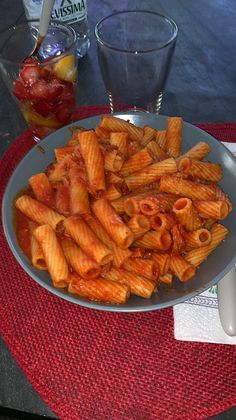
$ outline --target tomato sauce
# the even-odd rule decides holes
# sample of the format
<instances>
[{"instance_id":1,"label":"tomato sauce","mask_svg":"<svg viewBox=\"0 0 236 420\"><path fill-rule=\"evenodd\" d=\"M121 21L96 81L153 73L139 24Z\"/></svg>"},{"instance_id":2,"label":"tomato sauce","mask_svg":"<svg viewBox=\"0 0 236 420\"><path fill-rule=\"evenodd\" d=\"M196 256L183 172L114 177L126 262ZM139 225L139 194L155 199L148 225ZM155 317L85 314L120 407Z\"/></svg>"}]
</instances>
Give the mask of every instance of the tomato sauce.
<instances>
[{"instance_id":1,"label":"tomato sauce","mask_svg":"<svg viewBox=\"0 0 236 420\"><path fill-rule=\"evenodd\" d=\"M30 221L28 217L27 217L21 212L17 209L14 209L14 224L16 236L20 247L29 259L31 259L31 258L30 231L29 223Z\"/></svg>"}]
</instances>

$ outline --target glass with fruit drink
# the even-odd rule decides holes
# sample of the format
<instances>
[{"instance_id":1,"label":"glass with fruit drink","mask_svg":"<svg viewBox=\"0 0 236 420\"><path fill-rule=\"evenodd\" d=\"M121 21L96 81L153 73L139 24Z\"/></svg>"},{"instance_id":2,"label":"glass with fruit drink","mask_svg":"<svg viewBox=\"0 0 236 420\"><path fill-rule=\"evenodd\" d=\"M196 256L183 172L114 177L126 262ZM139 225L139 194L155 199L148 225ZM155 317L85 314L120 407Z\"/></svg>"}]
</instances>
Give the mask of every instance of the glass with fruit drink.
<instances>
[{"instance_id":1,"label":"glass with fruit drink","mask_svg":"<svg viewBox=\"0 0 236 420\"><path fill-rule=\"evenodd\" d=\"M77 69L76 40L76 35L73 29L64 23L52 21L37 56L30 56L36 43L37 39L39 20L32 20L10 27L1 34L0 49L0 66L2 77L15 100L16 100L24 117L27 122L35 140L37 142L52 132L69 123L75 119L76 99Z\"/></svg>"}]
</instances>

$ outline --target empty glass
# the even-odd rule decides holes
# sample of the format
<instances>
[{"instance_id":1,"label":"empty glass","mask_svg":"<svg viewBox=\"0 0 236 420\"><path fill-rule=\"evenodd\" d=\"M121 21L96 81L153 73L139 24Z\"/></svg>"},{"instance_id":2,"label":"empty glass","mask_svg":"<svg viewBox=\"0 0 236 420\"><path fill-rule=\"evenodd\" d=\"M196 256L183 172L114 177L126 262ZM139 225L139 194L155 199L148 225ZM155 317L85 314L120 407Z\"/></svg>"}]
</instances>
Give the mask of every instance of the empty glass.
<instances>
[{"instance_id":1,"label":"empty glass","mask_svg":"<svg viewBox=\"0 0 236 420\"><path fill-rule=\"evenodd\" d=\"M10 27L1 33L0 46L0 68L1 74L9 90L13 97L17 102L24 117L27 122L35 140L39 141L47 135L74 120L75 116L76 102L77 67L76 42L76 35L73 29L61 22L52 21L39 51L39 57L29 57L34 48L37 40L39 20L32 20Z\"/></svg>"},{"instance_id":2,"label":"empty glass","mask_svg":"<svg viewBox=\"0 0 236 420\"><path fill-rule=\"evenodd\" d=\"M159 112L161 105L164 89L167 79L176 42L178 30L176 23L170 18L151 11L135 10L137 11L126 11L118 12L104 18L98 22L95 28L95 33L97 44L98 58L104 82L109 98L111 112L127 109L133 111L143 111L155 113Z\"/></svg>"}]
</instances>

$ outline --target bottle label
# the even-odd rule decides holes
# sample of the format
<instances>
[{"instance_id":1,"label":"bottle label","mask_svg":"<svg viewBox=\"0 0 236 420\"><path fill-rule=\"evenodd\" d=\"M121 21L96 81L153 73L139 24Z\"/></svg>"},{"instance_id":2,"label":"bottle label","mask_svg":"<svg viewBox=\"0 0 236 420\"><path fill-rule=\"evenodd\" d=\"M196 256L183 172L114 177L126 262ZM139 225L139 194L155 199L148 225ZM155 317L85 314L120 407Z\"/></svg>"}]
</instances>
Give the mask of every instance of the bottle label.
<instances>
[{"instance_id":1,"label":"bottle label","mask_svg":"<svg viewBox=\"0 0 236 420\"><path fill-rule=\"evenodd\" d=\"M87 0L56 0L54 6L51 17L56 20L60 20L64 22L73 23L82 20L87 17Z\"/></svg>"}]
</instances>

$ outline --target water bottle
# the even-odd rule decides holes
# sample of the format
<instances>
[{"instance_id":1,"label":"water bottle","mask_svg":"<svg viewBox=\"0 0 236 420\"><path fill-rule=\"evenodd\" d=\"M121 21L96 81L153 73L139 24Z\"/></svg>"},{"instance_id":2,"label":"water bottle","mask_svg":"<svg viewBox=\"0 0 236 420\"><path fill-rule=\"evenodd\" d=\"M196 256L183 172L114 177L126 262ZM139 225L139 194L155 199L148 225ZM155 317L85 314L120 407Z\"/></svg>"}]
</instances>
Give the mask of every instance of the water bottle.
<instances>
[{"instance_id":1,"label":"water bottle","mask_svg":"<svg viewBox=\"0 0 236 420\"><path fill-rule=\"evenodd\" d=\"M75 30L77 37L77 54L79 58L83 57L87 52L89 48L90 44L90 38L88 22L87 15L87 0L55 0L52 12L51 18L54 20L59 20L68 24ZM29 19L39 19L40 15L41 7L42 0L23 0L26 16Z\"/></svg>"}]
</instances>

